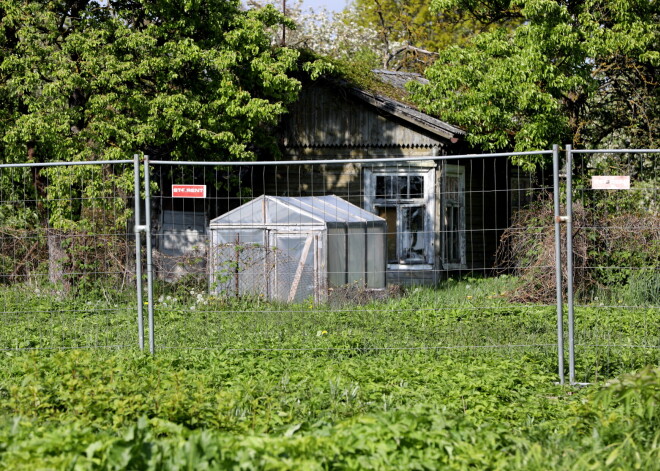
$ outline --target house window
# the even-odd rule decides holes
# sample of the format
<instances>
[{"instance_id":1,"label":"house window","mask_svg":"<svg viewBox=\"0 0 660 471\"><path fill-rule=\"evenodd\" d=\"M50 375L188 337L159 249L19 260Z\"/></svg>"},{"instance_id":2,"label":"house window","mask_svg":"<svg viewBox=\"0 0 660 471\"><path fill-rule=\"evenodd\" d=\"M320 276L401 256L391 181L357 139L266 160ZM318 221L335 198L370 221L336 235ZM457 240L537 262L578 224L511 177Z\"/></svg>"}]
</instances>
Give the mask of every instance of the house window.
<instances>
[{"instance_id":1,"label":"house window","mask_svg":"<svg viewBox=\"0 0 660 471\"><path fill-rule=\"evenodd\" d=\"M445 269L460 269L466 267L465 213L465 170L463 166L453 165L445 165L442 177L442 192L441 196L442 206L442 230L443 264Z\"/></svg>"},{"instance_id":2,"label":"house window","mask_svg":"<svg viewBox=\"0 0 660 471\"><path fill-rule=\"evenodd\" d=\"M434 187L434 170L426 168L395 169L385 168L365 171L365 208L387 220L387 249L388 265L427 265L433 262L432 242L433 238L432 206Z\"/></svg>"}]
</instances>

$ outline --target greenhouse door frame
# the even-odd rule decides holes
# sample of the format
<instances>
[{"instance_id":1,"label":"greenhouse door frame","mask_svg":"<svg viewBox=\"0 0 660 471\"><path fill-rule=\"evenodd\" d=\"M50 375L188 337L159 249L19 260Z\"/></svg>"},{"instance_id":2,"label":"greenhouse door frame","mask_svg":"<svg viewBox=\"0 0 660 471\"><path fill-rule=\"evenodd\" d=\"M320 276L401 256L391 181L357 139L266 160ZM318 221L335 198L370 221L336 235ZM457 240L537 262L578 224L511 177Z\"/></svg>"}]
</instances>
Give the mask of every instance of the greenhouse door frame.
<instances>
[{"instance_id":1,"label":"greenhouse door frame","mask_svg":"<svg viewBox=\"0 0 660 471\"><path fill-rule=\"evenodd\" d=\"M315 303L323 301L326 297L326 293L323 293L323 287L327 285L322 278L323 268L325 264L322 261L322 248L323 244L320 237L325 232L316 228L311 228L307 230L297 230L278 228L276 229L266 229L266 238L269 249L273 251L273 269L267 279L268 287L268 291L271 296L275 297L279 287L278 280L279 272L281 268L281 264L278 259L277 240L283 236L304 239L304 243L300 257L295 262L295 270L288 295L286 297L289 303L294 301L299 289L306 263L311 251L312 257L312 271L313 295Z\"/></svg>"}]
</instances>

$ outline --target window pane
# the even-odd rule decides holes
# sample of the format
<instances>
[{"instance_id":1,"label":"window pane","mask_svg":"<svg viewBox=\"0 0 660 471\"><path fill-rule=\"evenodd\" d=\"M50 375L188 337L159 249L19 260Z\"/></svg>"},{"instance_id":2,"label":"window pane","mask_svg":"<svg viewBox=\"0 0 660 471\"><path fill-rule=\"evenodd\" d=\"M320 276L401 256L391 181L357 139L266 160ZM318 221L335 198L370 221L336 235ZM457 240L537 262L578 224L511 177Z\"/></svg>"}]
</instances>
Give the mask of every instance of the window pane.
<instances>
[{"instance_id":1,"label":"window pane","mask_svg":"<svg viewBox=\"0 0 660 471\"><path fill-rule=\"evenodd\" d=\"M376 176L376 198L398 200L402 198L407 198L408 185L407 182L407 177L403 176Z\"/></svg>"},{"instance_id":2,"label":"window pane","mask_svg":"<svg viewBox=\"0 0 660 471\"><path fill-rule=\"evenodd\" d=\"M424 198L424 176L399 176L384 175L380 176L376 176L376 180L375 197L379 199L388 199L397 201L403 199L407 199Z\"/></svg>"},{"instance_id":3,"label":"window pane","mask_svg":"<svg viewBox=\"0 0 660 471\"><path fill-rule=\"evenodd\" d=\"M377 176L376 179L376 190L375 197L378 198L386 198L386 179L390 177L382 176Z\"/></svg>"},{"instance_id":4,"label":"window pane","mask_svg":"<svg viewBox=\"0 0 660 471\"><path fill-rule=\"evenodd\" d=\"M408 178L405 176L399 176L395 177L391 177L393 182L393 198L399 199L403 198L407 198L408 190Z\"/></svg>"},{"instance_id":5,"label":"window pane","mask_svg":"<svg viewBox=\"0 0 660 471\"><path fill-rule=\"evenodd\" d=\"M378 215L386 220L387 224L386 245L387 243L387 258L389 263L397 263L398 259L396 250L397 236L397 226L396 222L397 216L397 211L396 207L378 207Z\"/></svg>"},{"instance_id":6,"label":"window pane","mask_svg":"<svg viewBox=\"0 0 660 471\"><path fill-rule=\"evenodd\" d=\"M447 176L445 182L446 182L445 193L446 200L455 202L459 201L460 195L460 178L457 176Z\"/></svg>"},{"instance_id":7,"label":"window pane","mask_svg":"<svg viewBox=\"0 0 660 471\"><path fill-rule=\"evenodd\" d=\"M424 198L424 178L421 176L409 176L409 198Z\"/></svg>"},{"instance_id":8,"label":"window pane","mask_svg":"<svg viewBox=\"0 0 660 471\"><path fill-rule=\"evenodd\" d=\"M422 263L426 261L425 252L425 245L424 217L425 209L423 205L416 207L407 207L401 208L403 223L403 231L401 235L402 247L402 258L408 263L412 262Z\"/></svg>"},{"instance_id":9,"label":"window pane","mask_svg":"<svg viewBox=\"0 0 660 471\"><path fill-rule=\"evenodd\" d=\"M448 263L461 263L460 238L460 229L461 225L460 216L460 207L456 206L447 206L445 210L445 227L446 235L445 239L446 243L446 257Z\"/></svg>"}]
</instances>

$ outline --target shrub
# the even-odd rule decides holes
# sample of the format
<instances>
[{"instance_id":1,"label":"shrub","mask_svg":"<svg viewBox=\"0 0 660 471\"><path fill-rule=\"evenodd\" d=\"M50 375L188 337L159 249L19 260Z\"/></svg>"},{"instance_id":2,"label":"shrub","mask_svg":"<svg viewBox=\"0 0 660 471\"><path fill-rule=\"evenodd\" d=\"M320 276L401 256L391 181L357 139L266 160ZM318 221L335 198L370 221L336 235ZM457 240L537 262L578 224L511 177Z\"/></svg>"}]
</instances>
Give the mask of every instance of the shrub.
<instances>
[{"instance_id":1,"label":"shrub","mask_svg":"<svg viewBox=\"0 0 660 471\"><path fill-rule=\"evenodd\" d=\"M651 210L645 211L639 208L623 207L619 212L613 212L599 204L591 204L586 208L580 201L573 203L573 239L574 289L577 296L585 299L597 292L613 297L624 291L627 297L637 303L657 303L660 277L654 269L660 265L660 218ZM554 209L551 197L546 197L515 213L510 227L503 233L497 255L499 268L512 271L520 277L521 285L510 297L520 302L553 302L556 296L555 253L555 233L550 228L554 220ZM562 275L566 279L566 226L562 225L561 241L562 249Z\"/></svg>"}]
</instances>

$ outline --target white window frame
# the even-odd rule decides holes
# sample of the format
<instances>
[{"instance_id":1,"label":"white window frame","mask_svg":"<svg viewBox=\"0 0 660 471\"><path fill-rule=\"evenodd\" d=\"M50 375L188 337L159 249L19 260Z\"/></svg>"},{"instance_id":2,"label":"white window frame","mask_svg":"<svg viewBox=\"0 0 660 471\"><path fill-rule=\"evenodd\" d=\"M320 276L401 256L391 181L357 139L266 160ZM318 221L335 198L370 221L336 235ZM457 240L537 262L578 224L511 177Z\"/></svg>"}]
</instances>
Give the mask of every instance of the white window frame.
<instances>
[{"instance_id":1,"label":"white window frame","mask_svg":"<svg viewBox=\"0 0 660 471\"><path fill-rule=\"evenodd\" d=\"M424 239L423 243L425 256L422 262L409 259L399 259L399 263L392 263L388 260L388 269L428 270L433 269L435 257L434 246L435 229L434 218L435 208L434 204L436 175L435 167L409 165L407 163L405 167L385 166L378 168L364 169L364 195L365 209L377 215L379 207L397 207L397 237L396 244L397 256L402 253L405 235L403 230L402 209L407 208L424 206L424 228L422 232ZM376 179L383 176L419 176L423 177L424 192L422 197L418 198L392 199L388 198L378 198L376 194Z\"/></svg>"},{"instance_id":2,"label":"white window frame","mask_svg":"<svg viewBox=\"0 0 660 471\"><path fill-rule=\"evenodd\" d=\"M461 165L454 165L444 164L441 182L441 206L440 210L441 226L441 255L443 268L450 270L458 270L467 268L466 254L466 231L465 190L465 167ZM459 216L458 227L453 232L458 232L459 257L460 261L458 262L448 260L448 245L449 241L448 232L449 234L447 215L447 209L450 207L457 207ZM447 177L454 178L458 178L459 187L458 190L459 197L458 201L449 201L447 196L448 192L447 181Z\"/></svg>"}]
</instances>

